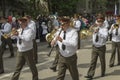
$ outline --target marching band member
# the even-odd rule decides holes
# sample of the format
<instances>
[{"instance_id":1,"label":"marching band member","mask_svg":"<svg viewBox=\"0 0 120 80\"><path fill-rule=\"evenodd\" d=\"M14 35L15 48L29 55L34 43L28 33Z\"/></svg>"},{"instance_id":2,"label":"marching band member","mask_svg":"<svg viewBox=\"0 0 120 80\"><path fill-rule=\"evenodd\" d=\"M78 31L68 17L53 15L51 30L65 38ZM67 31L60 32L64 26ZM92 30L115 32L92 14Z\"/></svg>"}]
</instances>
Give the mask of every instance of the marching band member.
<instances>
[{"instance_id":1,"label":"marching band member","mask_svg":"<svg viewBox=\"0 0 120 80\"><path fill-rule=\"evenodd\" d=\"M57 44L59 48L59 52L58 67L59 65L58 70L58 75L56 80L64 80L65 75L66 73L66 69L67 69L69 70L72 77L72 80L79 80L79 78L77 66L77 55L76 55L78 40L77 42L78 38L78 35L76 30L70 27L70 19L66 18L62 18L64 19L61 19L64 25L62 25L62 29L63 29L60 35L55 37L52 41L51 43L52 47L54 44Z\"/></svg>"},{"instance_id":2,"label":"marching band member","mask_svg":"<svg viewBox=\"0 0 120 80\"><path fill-rule=\"evenodd\" d=\"M87 78L92 79L94 75L97 62L98 56L100 58L101 66L101 77L104 77L105 76L105 72L106 68L105 65L106 67L105 58L106 46L106 42L108 34L108 30L104 25L104 17L98 17L97 19L97 23L98 27L97 25L98 28L94 30L93 37L93 42L92 53L92 57L90 67L88 71L87 76L84 77Z\"/></svg>"},{"instance_id":3,"label":"marching band member","mask_svg":"<svg viewBox=\"0 0 120 80\"><path fill-rule=\"evenodd\" d=\"M79 16L78 15L74 15L74 20L73 25L74 23L74 28L77 30L78 34L78 49L80 49L80 34L81 22L79 19Z\"/></svg>"},{"instance_id":4,"label":"marching band member","mask_svg":"<svg viewBox=\"0 0 120 80\"><path fill-rule=\"evenodd\" d=\"M33 46L33 58L36 64L37 62L38 64L38 59L37 48L36 35L36 25L34 21L32 19L31 21L31 16L27 16L29 15L25 16L27 20L28 24L28 27L32 29L34 33Z\"/></svg>"},{"instance_id":5,"label":"marching band member","mask_svg":"<svg viewBox=\"0 0 120 80\"><path fill-rule=\"evenodd\" d=\"M12 44L12 41L10 37L6 39L2 36L1 35L1 39L2 43L1 46L0 50L1 48L0 53L3 54L6 46L7 44L9 46L10 52L11 53L10 57L14 57L14 52ZM12 28L11 23L10 25L7 21L7 18L3 17L2 16L1 20L3 24L2 23L1 29L2 27L1 31L2 35L7 34L9 34L11 32Z\"/></svg>"},{"instance_id":6,"label":"marching band member","mask_svg":"<svg viewBox=\"0 0 120 80\"><path fill-rule=\"evenodd\" d=\"M55 73L57 68L59 56L59 49L57 44L55 47L55 49L56 55L54 60L51 66L50 65L50 69L54 71ZM53 16L52 23L53 21L52 25L53 29L58 30L59 30L60 26L59 21L58 22L57 17ZM55 34L54 33L54 35L55 35Z\"/></svg>"},{"instance_id":7,"label":"marching band member","mask_svg":"<svg viewBox=\"0 0 120 80\"><path fill-rule=\"evenodd\" d=\"M120 15L116 16L116 23L114 24L112 24L111 29L109 31L110 34L112 34L112 54L111 55L109 67L113 67L114 65L115 57L116 51L117 49L118 59L118 64L116 65L120 65Z\"/></svg>"},{"instance_id":8,"label":"marching band member","mask_svg":"<svg viewBox=\"0 0 120 80\"><path fill-rule=\"evenodd\" d=\"M31 80L39 80L38 77L38 73L37 69L35 65L35 63L33 59L33 45L34 33L32 29L28 27L27 19L23 17L24 18L19 19L19 20L21 27L18 32L14 33L14 36L12 36L17 38L17 46L18 50L17 55L17 60L16 69L13 75L11 80L18 80L19 78L19 77L21 70L25 64L26 61L28 65L29 66L33 76L32 78L34 78Z\"/></svg>"},{"instance_id":9,"label":"marching band member","mask_svg":"<svg viewBox=\"0 0 120 80\"><path fill-rule=\"evenodd\" d=\"M1 38L2 43L0 47L0 74L3 73L4 73L3 59L2 58L7 44L9 46L10 52L11 53L10 58L13 57L14 57L14 52L11 38L10 37L6 38L2 36L5 34L9 34L10 33L12 28L11 23L10 25L7 21L7 18L3 17L1 19L2 24L3 23L1 27L2 28L1 31L2 35Z\"/></svg>"}]
</instances>

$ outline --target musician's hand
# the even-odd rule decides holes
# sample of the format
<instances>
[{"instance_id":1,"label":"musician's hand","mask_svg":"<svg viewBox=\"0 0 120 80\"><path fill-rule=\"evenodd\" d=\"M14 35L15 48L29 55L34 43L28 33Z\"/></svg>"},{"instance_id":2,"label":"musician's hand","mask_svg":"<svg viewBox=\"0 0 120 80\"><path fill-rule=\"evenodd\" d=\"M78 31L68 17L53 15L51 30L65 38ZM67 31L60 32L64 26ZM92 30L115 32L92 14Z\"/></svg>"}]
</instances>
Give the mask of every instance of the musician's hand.
<instances>
[{"instance_id":1,"label":"musician's hand","mask_svg":"<svg viewBox=\"0 0 120 80\"><path fill-rule=\"evenodd\" d=\"M55 45L56 41L54 40L51 41L51 46L53 47Z\"/></svg>"},{"instance_id":2,"label":"musician's hand","mask_svg":"<svg viewBox=\"0 0 120 80\"><path fill-rule=\"evenodd\" d=\"M63 41L63 40L59 35L56 39L61 42Z\"/></svg>"},{"instance_id":3,"label":"musician's hand","mask_svg":"<svg viewBox=\"0 0 120 80\"><path fill-rule=\"evenodd\" d=\"M114 26L111 26L111 30L115 29L114 28Z\"/></svg>"},{"instance_id":4,"label":"musician's hand","mask_svg":"<svg viewBox=\"0 0 120 80\"><path fill-rule=\"evenodd\" d=\"M98 29L96 29L95 28L94 33L96 33L100 30Z\"/></svg>"},{"instance_id":5,"label":"musician's hand","mask_svg":"<svg viewBox=\"0 0 120 80\"><path fill-rule=\"evenodd\" d=\"M12 31L15 31L16 29L17 28L12 28Z\"/></svg>"},{"instance_id":6,"label":"musician's hand","mask_svg":"<svg viewBox=\"0 0 120 80\"><path fill-rule=\"evenodd\" d=\"M13 34L11 35L15 36L18 36L19 33L17 31Z\"/></svg>"}]
</instances>

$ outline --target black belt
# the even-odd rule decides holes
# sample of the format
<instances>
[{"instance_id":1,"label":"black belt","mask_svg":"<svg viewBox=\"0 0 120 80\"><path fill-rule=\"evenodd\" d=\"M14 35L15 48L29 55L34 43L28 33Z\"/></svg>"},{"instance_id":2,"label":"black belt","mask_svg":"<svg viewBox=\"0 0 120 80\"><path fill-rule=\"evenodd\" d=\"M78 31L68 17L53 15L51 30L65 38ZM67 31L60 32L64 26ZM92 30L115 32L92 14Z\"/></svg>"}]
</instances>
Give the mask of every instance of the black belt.
<instances>
[{"instance_id":1,"label":"black belt","mask_svg":"<svg viewBox=\"0 0 120 80\"><path fill-rule=\"evenodd\" d=\"M96 47L94 44L93 47L97 48L101 48L106 46L105 45L99 46L101 47Z\"/></svg>"}]
</instances>

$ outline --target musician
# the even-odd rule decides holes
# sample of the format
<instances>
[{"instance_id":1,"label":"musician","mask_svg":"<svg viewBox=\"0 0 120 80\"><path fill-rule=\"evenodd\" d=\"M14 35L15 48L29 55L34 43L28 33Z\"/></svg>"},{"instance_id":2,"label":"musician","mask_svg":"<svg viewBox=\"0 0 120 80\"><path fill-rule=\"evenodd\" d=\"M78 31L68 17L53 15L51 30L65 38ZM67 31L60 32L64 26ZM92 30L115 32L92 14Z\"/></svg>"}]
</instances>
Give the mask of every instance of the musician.
<instances>
[{"instance_id":1,"label":"musician","mask_svg":"<svg viewBox=\"0 0 120 80\"><path fill-rule=\"evenodd\" d=\"M111 29L109 31L110 34L112 34L112 52L110 60L109 67L113 67L114 65L115 58L116 50L117 52L118 56L117 54L118 58L118 62L117 65L120 65L120 15L117 15L116 18L116 23L112 24Z\"/></svg>"},{"instance_id":2,"label":"musician","mask_svg":"<svg viewBox=\"0 0 120 80\"><path fill-rule=\"evenodd\" d=\"M78 15L74 15L74 21L73 25L74 23L74 27L77 31L78 33L78 49L80 49L80 34L81 22L79 19L79 16Z\"/></svg>"},{"instance_id":3,"label":"musician","mask_svg":"<svg viewBox=\"0 0 120 80\"><path fill-rule=\"evenodd\" d=\"M11 53L10 58L13 57L14 57L14 52L12 44L12 42L11 38L7 38L6 40L3 36L1 38L2 41L1 48L0 52L1 51L0 53L3 54L6 46L7 44L9 46L10 52ZM1 28L2 27L1 31L2 35L7 34L11 32L12 27L11 24L10 25L7 21L7 18L3 17L1 18L2 24Z\"/></svg>"},{"instance_id":4,"label":"musician","mask_svg":"<svg viewBox=\"0 0 120 80\"><path fill-rule=\"evenodd\" d=\"M35 65L35 63L33 59L33 45L34 33L32 29L28 27L27 19L23 17L24 18L19 19L19 20L21 27L18 31L19 32L14 33L14 36L11 38L17 38L17 46L18 50L17 55L17 60L16 69L13 75L11 80L18 80L21 70L25 64L26 61L28 65L29 66L33 76L32 78L34 78L31 80L39 80L38 77L38 73L37 69Z\"/></svg>"},{"instance_id":5,"label":"musician","mask_svg":"<svg viewBox=\"0 0 120 80\"><path fill-rule=\"evenodd\" d=\"M92 53L92 57L90 67L88 71L87 76L84 77L87 78L92 79L94 75L97 62L98 56L100 58L101 66L101 77L104 77L105 75L106 66L105 59L106 46L106 42L108 34L108 30L104 25L104 17L101 17L97 18L97 27L99 27L95 29L93 35L93 42Z\"/></svg>"},{"instance_id":6,"label":"musician","mask_svg":"<svg viewBox=\"0 0 120 80\"><path fill-rule=\"evenodd\" d=\"M54 71L55 72L56 72L58 63L59 55L59 49L57 44L55 47L55 49L56 55L54 60L51 66L50 65L50 69ZM58 30L60 26L59 23L60 19L59 22L55 16L53 16L52 23L53 30L54 29ZM56 34L55 33L55 35L56 35Z\"/></svg>"},{"instance_id":7,"label":"musician","mask_svg":"<svg viewBox=\"0 0 120 80\"><path fill-rule=\"evenodd\" d=\"M70 27L70 19L66 18L62 18L64 19L61 19L64 25L62 25L62 29L63 29L60 35L55 37L52 41L51 44L52 46L56 44L57 44L59 48L59 52L58 67L58 75L56 80L64 80L65 75L66 73L66 69L67 69L69 70L72 77L72 80L79 80L79 78L77 66L77 55L76 55L78 40L77 42L78 38L78 35L76 30ZM59 30L58 33L59 35Z\"/></svg>"},{"instance_id":8,"label":"musician","mask_svg":"<svg viewBox=\"0 0 120 80\"><path fill-rule=\"evenodd\" d=\"M10 24L7 22L7 18L3 17L1 19L2 24L1 29L2 27L1 31L2 35L1 38L2 43L0 47L0 74L3 73L4 73L3 59L2 59L4 51L5 51L6 45L8 45L10 50L11 55L8 57L10 58L14 57L14 52L11 38L9 36L7 39L2 36L5 34L9 34L11 32L11 28L12 28Z\"/></svg>"},{"instance_id":9,"label":"musician","mask_svg":"<svg viewBox=\"0 0 120 80\"><path fill-rule=\"evenodd\" d=\"M105 19L103 24L107 29L109 26L107 19ZM97 13L97 18L102 17L100 16L105 17L103 14L99 13L98 15ZM97 20L96 23L97 25Z\"/></svg>"},{"instance_id":10,"label":"musician","mask_svg":"<svg viewBox=\"0 0 120 80\"><path fill-rule=\"evenodd\" d=\"M28 27L32 29L34 33L33 46L33 58L36 64L37 62L38 64L38 59L37 48L36 35L36 25L34 21L32 19L31 21L31 16L27 15L28 16L24 16L27 18L28 26Z\"/></svg>"}]
</instances>

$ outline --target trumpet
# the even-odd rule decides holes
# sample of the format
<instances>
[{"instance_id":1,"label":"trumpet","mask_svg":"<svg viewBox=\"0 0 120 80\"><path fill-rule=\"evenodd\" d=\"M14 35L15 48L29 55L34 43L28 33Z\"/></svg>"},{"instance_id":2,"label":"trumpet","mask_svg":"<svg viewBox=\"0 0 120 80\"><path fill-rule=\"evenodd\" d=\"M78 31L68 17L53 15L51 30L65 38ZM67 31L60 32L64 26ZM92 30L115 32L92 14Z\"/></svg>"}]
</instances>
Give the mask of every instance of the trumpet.
<instances>
[{"instance_id":1,"label":"trumpet","mask_svg":"<svg viewBox=\"0 0 120 80\"><path fill-rule=\"evenodd\" d=\"M17 30L18 29L13 28L11 32L7 34L3 34L2 36L6 39L14 35L15 32L16 34Z\"/></svg>"}]
</instances>

